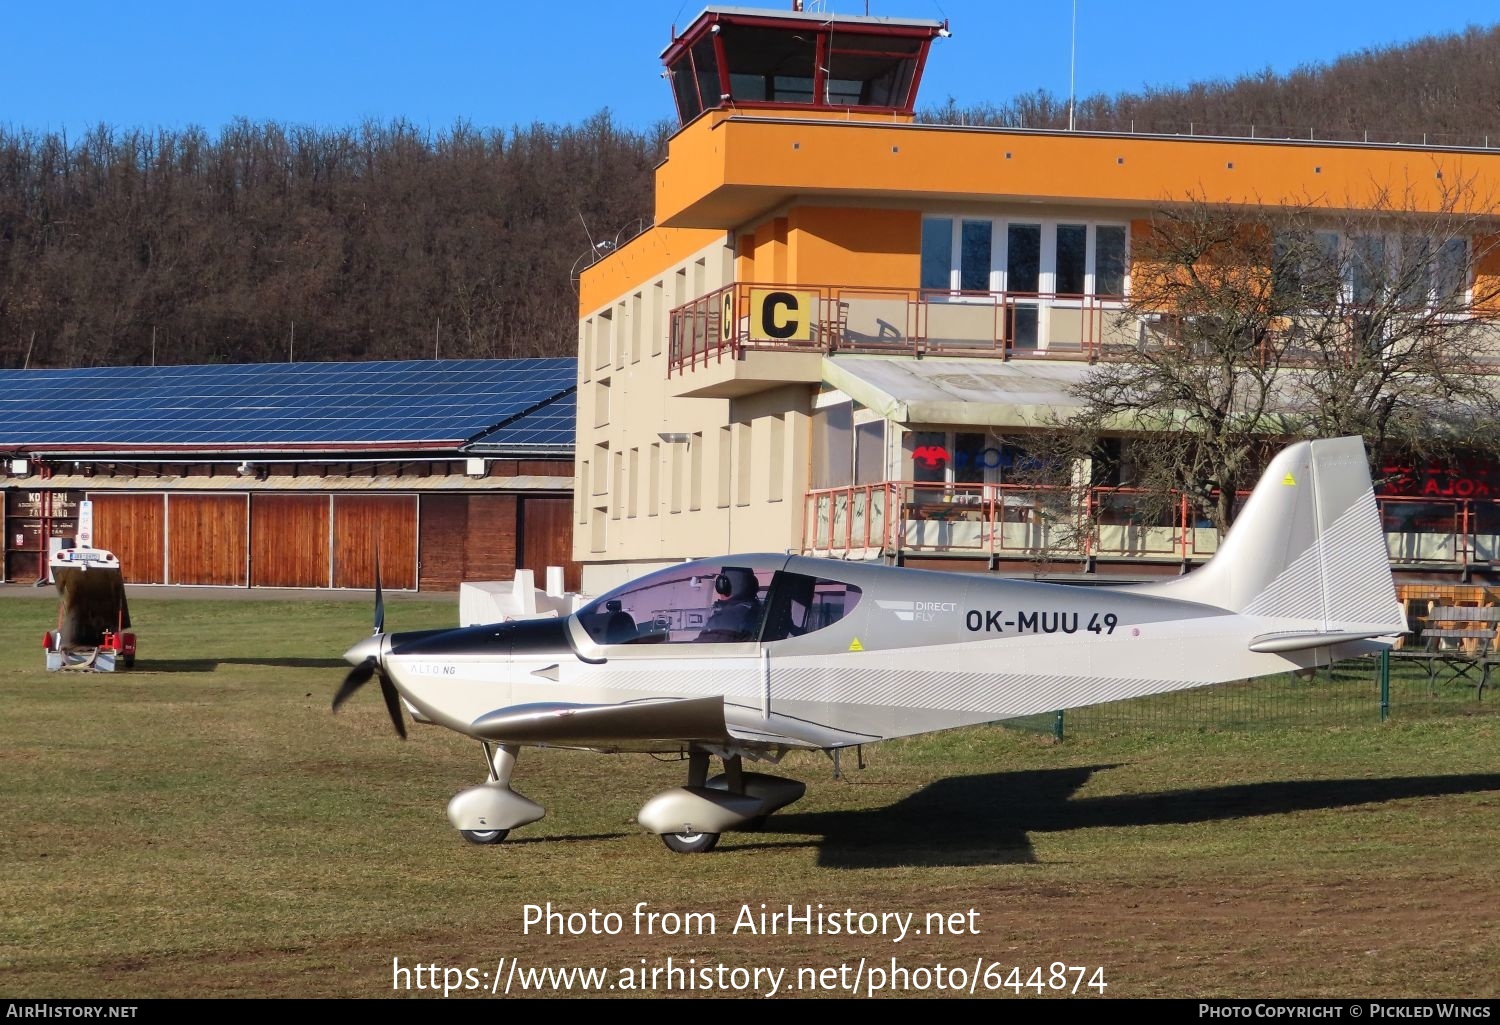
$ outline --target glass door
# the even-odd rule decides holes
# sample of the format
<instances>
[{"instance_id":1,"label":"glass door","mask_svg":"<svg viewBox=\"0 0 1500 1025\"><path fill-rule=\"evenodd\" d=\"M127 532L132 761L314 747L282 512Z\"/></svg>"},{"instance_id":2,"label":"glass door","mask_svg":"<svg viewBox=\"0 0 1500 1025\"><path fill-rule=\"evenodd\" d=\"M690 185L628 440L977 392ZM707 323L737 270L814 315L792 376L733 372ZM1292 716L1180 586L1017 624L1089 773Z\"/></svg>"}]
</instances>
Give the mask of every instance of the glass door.
<instances>
[{"instance_id":1,"label":"glass door","mask_svg":"<svg viewBox=\"0 0 1500 1025\"><path fill-rule=\"evenodd\" d=\"M1007 227L1006 279L1004 285L1007 299L1006 322L1006 339L1010 347L1015 349L1034 350L1038 347L1039 325L1039 297L1041 262L1041 225L1011 223Z\"/></svg>"}]
</instances>

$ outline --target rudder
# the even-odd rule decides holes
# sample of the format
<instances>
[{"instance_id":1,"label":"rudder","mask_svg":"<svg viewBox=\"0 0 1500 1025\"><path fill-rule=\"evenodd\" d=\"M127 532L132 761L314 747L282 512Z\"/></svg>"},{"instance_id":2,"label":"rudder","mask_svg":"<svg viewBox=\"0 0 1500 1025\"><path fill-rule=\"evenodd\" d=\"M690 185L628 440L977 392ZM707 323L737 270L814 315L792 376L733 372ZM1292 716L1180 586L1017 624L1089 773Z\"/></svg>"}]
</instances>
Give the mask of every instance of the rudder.
<instances>
[{"instance_id":1,"label":"rudder","mask_svg":"<svg viewBox=\"0 0 1500 1025\"><path fill-rule=\"evenodd\" d=\"M1311 624L1324 631L1404 632L1405 614L1396 598L1385 537L1374 495L1362 438L1348 437L1297 443L1279 453L1266 470L1214 557L1202 568L1176 581L1144 586L1141 591L1215 606L1244 614Z\"/></svg>"}]
</instances>

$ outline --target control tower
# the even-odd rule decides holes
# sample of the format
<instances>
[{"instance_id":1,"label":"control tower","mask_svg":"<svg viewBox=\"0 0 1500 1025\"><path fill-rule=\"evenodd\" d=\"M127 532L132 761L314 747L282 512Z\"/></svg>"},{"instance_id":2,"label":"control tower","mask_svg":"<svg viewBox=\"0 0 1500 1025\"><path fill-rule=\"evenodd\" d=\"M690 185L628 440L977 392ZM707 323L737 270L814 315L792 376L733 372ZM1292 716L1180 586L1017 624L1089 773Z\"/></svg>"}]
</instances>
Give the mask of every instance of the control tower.
<instances>
[{"instance_id":1,"label":"control tower","mask_svg":"<svg viewBox=\"0 0 1500 1025\"><path fill-rule=\"evenodd\" d=\"M929 20L859 16L803 11L799 2L788 13L718 5L707 7L662 54L682 125L686 125L705 111L719 109L827 112L857 112L912 117L923 69L932 39L949 34L945 23Z\"/></svg>"}]
</instances>

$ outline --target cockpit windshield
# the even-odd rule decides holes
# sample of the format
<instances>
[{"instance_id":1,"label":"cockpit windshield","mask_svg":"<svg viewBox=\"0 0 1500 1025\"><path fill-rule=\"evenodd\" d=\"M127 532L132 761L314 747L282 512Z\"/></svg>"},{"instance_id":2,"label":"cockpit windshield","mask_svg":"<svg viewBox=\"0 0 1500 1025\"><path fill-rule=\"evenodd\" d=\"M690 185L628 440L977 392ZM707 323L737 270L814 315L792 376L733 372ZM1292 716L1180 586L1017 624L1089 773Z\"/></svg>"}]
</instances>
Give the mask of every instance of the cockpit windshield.
<instances>
[{"instance_id":1,"label":"cockpit windshield","mask_svg":"<svg viewBox=\"0 0 1500 1025\"><path fill-rule=\"evenodd\" d=\"M716 643L758 641L765 616L766 596L775 570L771 567L756 568L731 559L721 563L711 561L686 563L655 572L629 583L595 600L578 613L579 622L597 644L681 643L694 642Z\"/></svg>"},{"instance_id":2,"label":"cockpit windshield","mask_svg":"<svg viewBox=\"0 0 1500 1025\"><path fill-rule=\"evenodd\" d=\"M761 555L686 563L652 573L603 595L577 613L578 622L595 642L602 645L661 643L738 643L782 640L810 633L839 621L853 610L862 592L855 585L779 570L784 561Z\"/></svg>"}]
</instances>

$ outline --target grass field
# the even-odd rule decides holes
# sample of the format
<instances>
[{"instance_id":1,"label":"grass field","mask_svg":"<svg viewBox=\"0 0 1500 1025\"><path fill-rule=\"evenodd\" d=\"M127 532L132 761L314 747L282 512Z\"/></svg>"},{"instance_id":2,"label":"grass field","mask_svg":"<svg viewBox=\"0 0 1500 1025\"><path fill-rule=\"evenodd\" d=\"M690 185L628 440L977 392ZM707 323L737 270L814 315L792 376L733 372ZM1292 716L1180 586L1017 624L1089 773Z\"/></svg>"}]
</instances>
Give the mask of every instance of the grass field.
<instances>
[{"instance_id":1,"label":"grass field","mask_svg":"<svg viewBox=\"0 0 1500 1025\"><path fill-rule=\"evenodd\" d=\"M709 856L675 856L632 822L646 796L683 780L681 764L567 752L523 751L515 784L549 813L496 848L466 845L442 814L448 797L484 776L477 745L429 726L398 742L371 687L335 717L327 706L344 670L338 654L368 630L369 607L355 601L227 602L158 598L132 601L142 649L137 670L112 676L44 673L39 640L54 610L49 602L0 598L0 996L391 996L393 960L492 971L502 956L527 967L656 967L668 960L786 969L783 993L801 969L866 964L1021 966L1102 966L1109 996L1500 996L1500 717L1475 711L1379 724L1224 732L1186 730L1071 736L1064 743L992 726L869 747L866 766L835 782L825 756L794 754L777 771L808 781L809 793L758 834L729 834ZM764 904L873 912L975 912L978 934L885 937L731 934L740 907ZM621 936L523 935L523 905L550 903L565 911L621 912ZM714 912L719 930L712 936L634 936L630 911L643 900L655 911ZM454 604L398 600L387 613L393 630L455 621Z\"/></svg>"}]
</instances>

